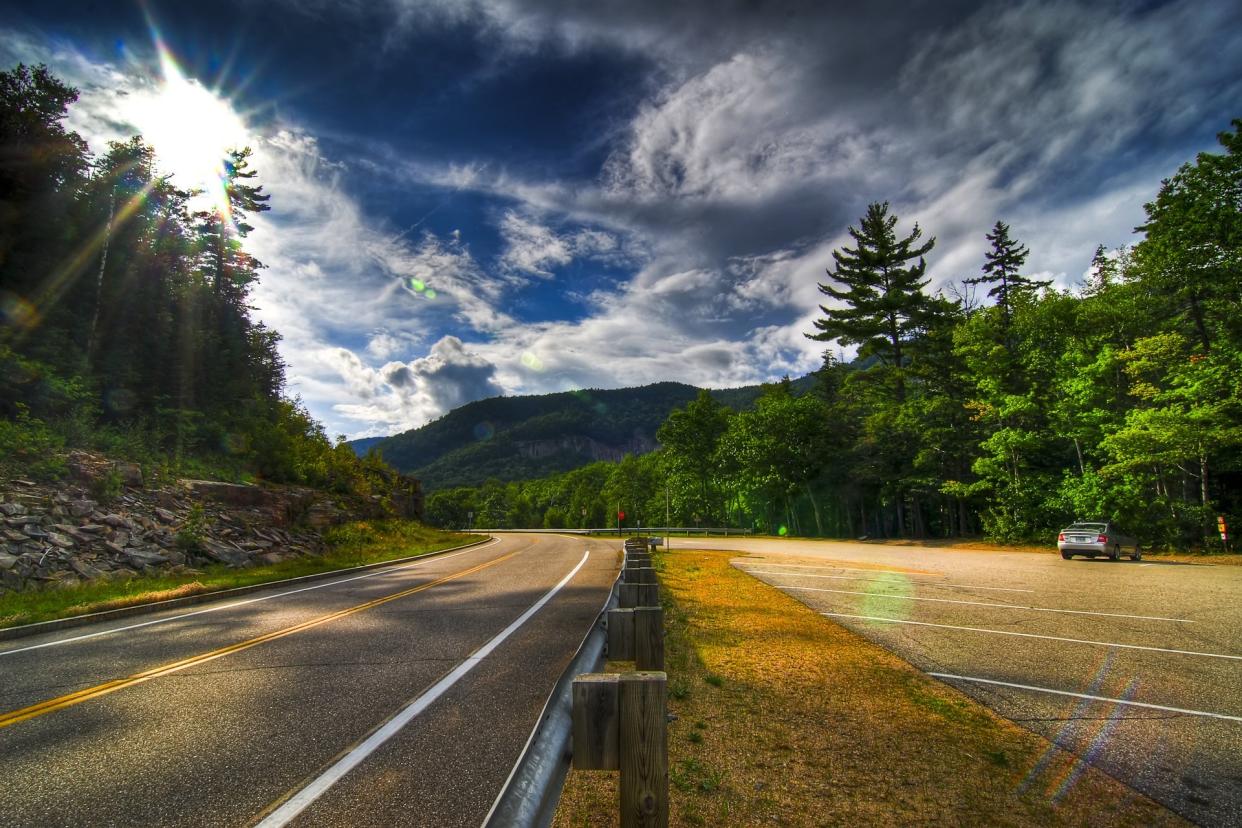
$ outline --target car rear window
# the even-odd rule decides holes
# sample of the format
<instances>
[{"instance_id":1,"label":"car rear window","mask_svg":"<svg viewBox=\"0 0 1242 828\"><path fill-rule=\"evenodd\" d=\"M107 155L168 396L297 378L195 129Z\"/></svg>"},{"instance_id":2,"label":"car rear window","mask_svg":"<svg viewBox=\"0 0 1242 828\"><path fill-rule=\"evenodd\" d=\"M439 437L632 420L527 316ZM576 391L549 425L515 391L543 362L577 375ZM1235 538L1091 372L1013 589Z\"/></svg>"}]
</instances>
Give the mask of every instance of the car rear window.
<instances>
[{"instance_id":1,"label":"car rear window","mask_svg":"<svg viewBox=\"0 0 1242 828\"><path fill-rule=\"evenodd\" d=\"M1105 530L1105 524L1101 523L1076 523L1069 526L1068 530L1086 531L1095 532L1101 532Z\"/></svg>"}]
</instances>

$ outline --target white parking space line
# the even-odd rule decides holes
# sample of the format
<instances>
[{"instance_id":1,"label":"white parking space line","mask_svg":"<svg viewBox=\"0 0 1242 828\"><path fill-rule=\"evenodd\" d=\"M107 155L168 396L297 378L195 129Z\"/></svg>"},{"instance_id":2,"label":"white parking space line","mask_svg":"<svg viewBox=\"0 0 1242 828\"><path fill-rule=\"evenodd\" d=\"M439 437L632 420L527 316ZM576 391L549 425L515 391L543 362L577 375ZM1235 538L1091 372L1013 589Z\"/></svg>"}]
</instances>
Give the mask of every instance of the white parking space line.
<instances>
[{"instance_id":1,"label":"white parking space line","mask_svg":"<svg viewBox=\"0 0 1242 828\"><path fill-rule=\"evenodd\" d=\"M827 575L792 573L764 570L741 569L749 574L758 574L779 575L787 577L829 579L878 582L883 583L893 583L895 578L869 578L851 575ZM1034 589L994 587L977 585L959 584L916 578L911 578L900 573L893 573L894 575L901 576L902 580L914 583L922 583L933 587L975 589L982 590L1033 593Z\"/></svg>"},{"instance_id":2,"label":"white parking space line","mask_svg":"<svg viewBox=\"0 0 1242 828\"><path fill-rule=\"evenodd\" d=\"M228 610L247 605L276 599L305 592L337 586L355 581L378 577L423 566L480 550L499 542L497 537L490 541L445 555L431 556L406 564L374 569L362 575L329 580L310 586L302 587L256 598L250 598L167 617L132 624L2 651L0 657L40 649L68 644L198 616ZM272 582L272 588L279 588L279 582Z\"/></svg>"},{"instance_id":3,"label":"white parking space line","mask_svg":"<svg viewBox=\"0 0 1242 828\"><path fill-rule=\"evenodd\" d=\"M735 562L740 566L751 564L773 568L822 569L876 573L909 574L920 574L943 578L950 577L947 575L936 576L936 573L911 573L898 569L887 569L880 567L865 568L834 565L797 565L770 563L765 560L751 558L749 559L739 559Z\"/></svg>"},{"instance_id":4,"label":"white parking space line","mask_svg":"<svg viewBox=\"0 0 1242 828\"><path fill-rule=\"evenodd\" d=\"M259 822L256 828L279 828L289 823L337 782L401 730L476 666L545 605L583 568L591 554L587 548L578 564L541 598L504 629L374 731L365 739L347 752L325 771L302 788Z\"/></svg>"},{"instance_id":5,"label":"white parking space line","mask_svg":"<svg viewBox=\"0 0 1242 828\"><path fill-rule=\"evenodd\" d=\"M921 626L1037 639L1156 652L1242 661L1242 655L1235 655L1182 650L1177 649L1070 638L1030 633L934 623L883 617L829 612L819 613L828 617L853 619L888 623L893 624Z\"/></svg>"},{"instance_id":6,"label":"white parking space line","mask_svg":"<svg viewBox=\"0 0 1242 828\"><path fill-rule=\"evenodd\" d=\"M1112 617L1145 620L1187 623L1196 623L1190 619L1160 617L1092 611L1076 610L987 602L980 602L940 598L896 595L874 592L852 591L778 584L771 584L779 589L786 590L820 592L863 596L884 599L934 602L1054 613Z\"/></svg>"},{"instance_id":7,"label":"white parking space line","mask_svg":"<svg viewBox=\"0 0 1242 828\"><path fill-rule=\"evenodd\" d=\"M1177 713L1194 716L1213 718L1231 721L1242 722L1242 717L1206 711L1202 711L1133 701L1128 700L1059 690L1048 688L1001 681L982 678L932 672L927 675L941 679L977 683L1007 687L1022 690L1032 691L1115 704Z\"/></svg>"}]
</instances>

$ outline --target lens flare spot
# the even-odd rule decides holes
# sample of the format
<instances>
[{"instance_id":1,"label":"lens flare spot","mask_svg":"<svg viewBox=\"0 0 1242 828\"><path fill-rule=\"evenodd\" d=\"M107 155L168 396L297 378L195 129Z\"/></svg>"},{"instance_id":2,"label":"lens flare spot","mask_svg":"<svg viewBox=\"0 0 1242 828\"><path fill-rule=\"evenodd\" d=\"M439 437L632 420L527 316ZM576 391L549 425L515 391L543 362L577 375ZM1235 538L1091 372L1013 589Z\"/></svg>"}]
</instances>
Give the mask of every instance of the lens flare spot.
<instances>
[{"instance_id":1,"label":"lens flare spot","mask_svg":"<svg viewBox=\"0 0 1242 828\"><path fill-rule=\"evenodd\" d=\"M423 295L428 299L435 299L438 295L436 291L431 288L427 288Z\"/></svg>"},{"instance_id":2,"label":"lens flare spot","mask_svg":"<svg viewBox=\"0 0 1242 828\"><path fill-rule=\"evenodd\" d=\"M224 434L221 438L221 447L224 452L236 455L244 453L247 447L247 441L245 435L231 432Z\"/></svg>"},{"instance_id":3,"label":"lens flare spot","mask_svg":"<svg viewBox=\"0 0 1242 828\"><path fill-rule=\"evenodd\" d=\"M527 351L522 354L520 360L522 365L528 369L533 371L540 372L544 371L544 363L538 356L531 352Z\"/></svg>"},{"instance_id":4,"label":"lens flare spot","mask_svg":"<svg viewBox=\"0 0 1242 828\"><path fill-rule=\"evenodd\" d=\"M789 530L785 525L780 525L778 529L778 535L783 537L787 535Z\"/></svg>"},{"instance_id":5,"label":"lens flare spot","mask_svg":"<svg viewBox=\"0 0 1242 828\"><path fill-rule=\"evenodd\" d=\"M495 432L494 426L490 422L482 421L475 425L473 431L476 440L483 441L490 439L494 436Z\"/></svg>"},{"instance_id":6,"label":"lens flare spot","mask_svg":"<svg viewBox=\"0 0 1242 828\"><path fill-rule=\"evenodd\" d=\"M0 325L19 330L25 330L35 327L38 323L38 314L36 308L22 297L9 291L0 291Z\"/></svg>"},{"instance_id":7,"label":"lens flare spot","mask_svg":"<svg viewBox=\"0 0 1242 828\"><path fill-rule=\"evenodd\" d=\"M426 284L421 280L413 278L408 279L408 288L419 293L423 292L426 288Z\"/></svg>"},{"instance_id":8,"label":"lens flare spot","mask_svg":"<svg viewBox=\"0 0 1242 828\"><path fill-rule=\"evenodd\" d=\"M123 414L128 412L134 408L137 402L137 397L135 393L127 389L121 388L108 390L104 395L104 403L106 407L110 412L118 414Z\"/></svg>"}]
</instances>

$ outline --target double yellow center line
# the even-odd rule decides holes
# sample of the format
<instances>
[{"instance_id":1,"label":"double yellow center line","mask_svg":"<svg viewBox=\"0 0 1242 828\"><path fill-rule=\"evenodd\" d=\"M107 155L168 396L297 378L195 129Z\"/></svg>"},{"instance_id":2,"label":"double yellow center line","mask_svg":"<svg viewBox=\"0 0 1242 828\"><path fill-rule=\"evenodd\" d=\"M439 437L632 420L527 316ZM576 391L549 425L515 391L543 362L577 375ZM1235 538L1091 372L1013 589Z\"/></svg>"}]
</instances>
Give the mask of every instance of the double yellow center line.
<instances>
[{"instance_id":1,"label":"double yellow center line","mask_svg":"<svg viewBox=\"0 0 1242 828\"><path fill-rule=\"evenodd\" d=\"M393 594L214 650L81 690L0 715L0 729L59 710L235 653L334 621L432 588L439 585L477 572L500 563L519 553L513 552L487 562Z\"/></svg>"}]
</instances>

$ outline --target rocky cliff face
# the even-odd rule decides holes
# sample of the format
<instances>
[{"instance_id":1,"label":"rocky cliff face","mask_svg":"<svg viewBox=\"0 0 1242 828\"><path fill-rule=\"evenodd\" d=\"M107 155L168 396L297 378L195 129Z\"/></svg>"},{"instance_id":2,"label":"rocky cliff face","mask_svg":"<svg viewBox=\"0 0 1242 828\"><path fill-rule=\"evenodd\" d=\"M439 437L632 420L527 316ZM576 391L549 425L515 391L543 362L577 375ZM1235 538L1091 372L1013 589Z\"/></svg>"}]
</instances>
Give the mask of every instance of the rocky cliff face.
<instances>
[{"instance_id":1,"label":"rocky cliff face","mask_svg":"<svg viewBox=\"0 0 1242 828\"><path fill-rule=\"evenodd\" d=\"M576 435L556 439L515 441L515 445L520 456L536 459L552 456L561 452L570 452L594 461L620 462L626 454L642 455L655 450L659 446L654 439L641 433L635 433L631 439L618 446L609 445L588 437Z\"/></svg>"},{"instance_id":2,"label":"rocky cliff face","mask_svg":"<svg viewBox=\"0 0 1242 828\"><path fill-rule=\"evenodd\" d=\"M235 568L274 563L296 556L323 553L322 529L349 519L387 516L393 507L378 500L340 504L320 491L291 487L267 487L189 480L156 487L144 487L141 471L135 464L115 463L97 455L77 451L69 460L73 481L49 486L19 479L0 482L0 593L67 585L98 578L132 578L139 574L194 573L198 567L219 562ZM400 516L413 516L414 502L397 504ZM112 487L107 497L98 493Z\"/></svg>"}]
</instances>

